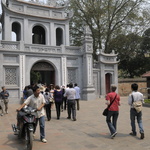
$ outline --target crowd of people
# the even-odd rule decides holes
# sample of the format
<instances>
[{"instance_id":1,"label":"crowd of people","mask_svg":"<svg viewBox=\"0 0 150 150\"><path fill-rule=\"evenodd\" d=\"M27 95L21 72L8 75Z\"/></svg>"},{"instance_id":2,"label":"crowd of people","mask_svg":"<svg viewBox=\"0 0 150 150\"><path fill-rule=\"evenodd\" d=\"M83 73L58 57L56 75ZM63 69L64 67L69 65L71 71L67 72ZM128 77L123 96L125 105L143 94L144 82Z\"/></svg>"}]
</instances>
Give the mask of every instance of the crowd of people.
<instances>
[{"instance_id":1,"label":"crowd of people","mask_svg":"<svg viewBox=\"0 0 150 150\"><path fill-rule=\"evenodd\" d=\"M45 138L45 117L46 115L48 121L52 120L51 119L51 111L54 107L55 104L56 110L56 119L59 120L61 116L61 112L62 112L67 109L67 115L68 113L67 119L71 119L75 122L77 120L76 115L76 104L77 106L77 110L81 109L80 108L79 102L80 98L80 89L77 84L73 84L71 83L66 86L67 87L57 85L55 86L51 84L48 88L47 86L41 84L35 85L30 85L25 87L23 91L23 102L21 106L16 111L20 111L23 107L27 105L36 109L37 109L37 124L39 121L40 131L40 138L42 142L46 143L47 141ZM113 84L111 87L111 92L106 95L106 105L109 106L108 109L108 114L106 117L106 122L110 131L110 135L112 139L117 135L117 121L119 114L119 106L121 105L120 100L120 96L116 92L117 87ZM137 134L135 122L135 118L137 121L139 128L141 136L140 138L143 139L145 138L142 120L142 111L137 112L135 108L134 107L133 103L141 101L142 104L144 101L143 94L139 92L138 91L138 84L135 83L131 85L131 88L132 92L129 96L128 99L128 103L131 107L130 112L131 127L132 131L130 134L132 136L136 136ZM0 92L0 104L2 111L1 116L5 115L4 114L4 105L5 107L5 114L8 114L8 111L9 93L3 85L2 90L2 92Z\"/></svg>"},{"instance_id":2,"label":"crowd of people","mask_svg":"<svg viewBox=\"0 0 150 150\"><path fill-rule=\"evenodd\" d=\"M72 83L71 83L66 86L67 87L57 85L55 86L51 84L48 88L47 86L41 84L30 86L26 86L23 91L23 104L16 110L19 111L23 108L23 107L27 105L33 108L36 108L37 110L37 124L39 121L40 131L40 138L42 142L46 143L47 141L45 138L45 117L46 115L47 119L49 122L51 119L51 108L52 110L55 104L56 112L56 116L57 120L59 120L61 116L61 113L62 111L67 109L67 113L68 113L67 119L71 119L71 117L73 121L76 121L76 100L77 102L77 110L79 110L80 89L77 85L76 83L74 87ZM72 118L71 116L72 114Z\"/></svg>"}]
</instances>

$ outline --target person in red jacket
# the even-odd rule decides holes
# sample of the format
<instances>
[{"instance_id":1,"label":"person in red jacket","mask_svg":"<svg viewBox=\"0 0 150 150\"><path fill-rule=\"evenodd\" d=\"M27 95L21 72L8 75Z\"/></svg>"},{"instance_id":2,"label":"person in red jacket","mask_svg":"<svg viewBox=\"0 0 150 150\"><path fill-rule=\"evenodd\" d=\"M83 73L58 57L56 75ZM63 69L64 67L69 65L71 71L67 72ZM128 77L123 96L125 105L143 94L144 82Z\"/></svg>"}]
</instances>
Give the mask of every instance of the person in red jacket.
<instances>
[{"instance_id":1,"label":"person in red jacket","mask_svg":"<svg viewBox=\"0 0 150 150\"><path fill-rule=\"evenodd\" d=\"M108 113L107 118L106 116L106 121L109 128L111 134L111 138L114 138L116 136L117 132L117 121L119 113L119 107L117 106L120 106L120 96L115 92L117 88L115 85L111 85L111 91L113 92L108 93L106 97L106 105L111 105L109 104L113 101L112 105L110 106L108 110L109 110Z\"/></svg>"}]
</instances>

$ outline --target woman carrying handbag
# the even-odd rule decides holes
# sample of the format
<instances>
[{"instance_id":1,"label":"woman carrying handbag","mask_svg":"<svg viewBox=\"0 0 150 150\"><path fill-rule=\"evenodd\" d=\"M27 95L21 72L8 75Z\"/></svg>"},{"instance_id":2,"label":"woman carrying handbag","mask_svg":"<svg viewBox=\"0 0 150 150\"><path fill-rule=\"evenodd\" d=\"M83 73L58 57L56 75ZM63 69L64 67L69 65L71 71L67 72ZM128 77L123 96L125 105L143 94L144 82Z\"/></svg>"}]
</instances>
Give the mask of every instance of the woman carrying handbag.
<instances>
[{"instance_id":1,"label":"woman carrying handbag","mask_svg":"<svg viewBox=\"0 0 150 150\"><path fill-rule=\"evenodd\" d=\"M111 135L112 140L116 135L117 133L117 121L119 113L119 107L117 106L120 106L120 96L115 92L117 88L115 85L111 85L111 91L113 92L108 93L106 97L106 106L107 104L109 108L108 109L108 115L106 117L106 121L109 128Z\"/></svg>"}]
</instances>

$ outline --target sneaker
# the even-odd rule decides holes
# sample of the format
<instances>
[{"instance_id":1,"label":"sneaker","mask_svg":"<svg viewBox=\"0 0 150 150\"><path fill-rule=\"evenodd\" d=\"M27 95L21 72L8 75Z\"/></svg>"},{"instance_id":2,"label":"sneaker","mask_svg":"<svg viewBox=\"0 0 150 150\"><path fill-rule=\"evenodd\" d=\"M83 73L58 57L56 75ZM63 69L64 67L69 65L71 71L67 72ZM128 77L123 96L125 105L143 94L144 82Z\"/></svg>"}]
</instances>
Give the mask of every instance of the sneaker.
<instances>
[{"instance_id":1,"label":"sneaker","mask_svg":"<svg viewBox=\"0 0 150 150\"><path fill-rule=\"evenodd\" d=\"M136 136L136 133L131 132L130 134L129 132L129 135L134 136Z\"/></svg>"},{"instance_id":2,"label":"sneaker","mask_svg":"<svg viewBox=\"0 0 150 150\"><path fill-rule=\"evenodd\" d=\"M112 139L116 136L117 132L116 132L112 134L111 137Z\"/></svg>"},{"instance_id":3,"label":"sneaker","mask_svg":"<svg viewBox=\"0 0 150 150\"><path fill-rule=\"evenodd\" d=\"M45 138L41 140L43 143L47 143L47 140Z\"/></svg>"},{"instance_id":4,"label":"sneaker","mask_svg":"<svg viewBox=\"0 0 150 150\"><path fill-rule=\"evenodd\" d=\"M144 139L144 133L140 133L141 135L140 139Z\"/></svg>"},{"instance_id":5,"label":"sneaker","mask_svg":"<svg viewBox=\"0 0 150 150\"><path fill-rule=\"evenodd\" d=\"M4 114L1 114L2 117Z\"/></svg>"}]
</instances>

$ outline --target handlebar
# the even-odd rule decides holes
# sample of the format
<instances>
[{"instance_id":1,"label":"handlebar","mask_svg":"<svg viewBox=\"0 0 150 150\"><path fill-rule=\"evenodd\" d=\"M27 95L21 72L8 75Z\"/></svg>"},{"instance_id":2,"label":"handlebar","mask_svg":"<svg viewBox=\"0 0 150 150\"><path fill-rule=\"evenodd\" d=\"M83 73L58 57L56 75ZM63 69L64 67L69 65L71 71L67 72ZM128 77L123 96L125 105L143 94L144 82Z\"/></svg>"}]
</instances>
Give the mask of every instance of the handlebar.
<instances>
[{"instance_id":1,"label":"handlebar","mask_svg":"<svg viewBox=\"0 0 150 150\"><path fill-rule=\"evenodd\" d=\"M38 109L33 109L30 107L26 107L28 108L23 108L20 110L17 109L16 112L18 112L22 110L24 112L28 114L30 114L38 111L36 110Z\"/></svg>"}]
</instances>

